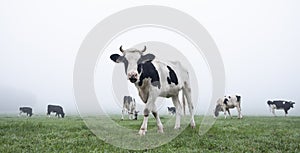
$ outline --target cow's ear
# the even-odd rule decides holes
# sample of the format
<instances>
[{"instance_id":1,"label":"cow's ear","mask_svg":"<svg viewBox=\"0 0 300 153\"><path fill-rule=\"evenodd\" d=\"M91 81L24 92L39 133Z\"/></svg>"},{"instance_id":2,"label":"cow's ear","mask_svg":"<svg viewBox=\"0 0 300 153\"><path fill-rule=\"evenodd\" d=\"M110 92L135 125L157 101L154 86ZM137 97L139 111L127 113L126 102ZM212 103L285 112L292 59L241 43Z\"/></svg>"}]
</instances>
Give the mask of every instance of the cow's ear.
<instances>
[{"instance_id":1,"label":"cow's ear","mask_svg":"<svg viewBox=\"0 0 300 153\"><path fill-rule=\"evenodd\" d=\"M151 61L155 59L155 55L151 54L145 54L147 55L142 55L140 59L138 60L138 64L148 62L146 61Z\"/></svg>"},{"instance_id":2,"label":"cow's ear","mask_svg":"<svg viewBox=\"0 0 300 153\"><path fill-rule=\"evenodd\" d=\"M120 54L112 54L110 57L111 60L117 63L123 62L124 61L124 57L119 55Z\"/></svg>"}]
</instances>

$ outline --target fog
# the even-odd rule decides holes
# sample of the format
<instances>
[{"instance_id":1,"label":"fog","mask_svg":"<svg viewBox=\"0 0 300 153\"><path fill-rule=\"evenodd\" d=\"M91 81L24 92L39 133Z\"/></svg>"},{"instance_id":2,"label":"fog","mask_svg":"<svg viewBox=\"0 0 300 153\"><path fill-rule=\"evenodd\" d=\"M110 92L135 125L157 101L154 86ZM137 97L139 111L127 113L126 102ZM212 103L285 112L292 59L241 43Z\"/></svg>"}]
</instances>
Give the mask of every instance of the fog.
<instances>
[{"instance_id":1,"label":"fog","mask_svg":"<svg viewBox=\"0 0 300 153\"><path fill-rule=\"evenodd\" d=\"M66 114L77 114L76 102L73 92L73 70L77 53L82 42L90 30L98 23L110 15L126 8L143 5L160 5L175 8L188 14L200 22L207 30L215 41L223 60L226 76L226 83L225 94L240 94L242 98L242 114L247 115L272 115L269 111L266 101L276 99L292 100L296 102L295 107L289 111L289 115L300 116L300 73L299 69L300 63L300 29L300 14L298 1L249 1L245 2L235 1L218 2L210 1L187 3L188 2L175 3L171 1L124 1L120 2L114 1L62 1L5 1L0 1L0 113L10 113L17 114L19 106L32 106L35 114L45 114L47 104L57 104L64 107ZM140 29L139 33L143 33L148 37L141 39L136 37L126 38L138 35L136 31L130 31L110 44L105 53L98 64L107 64L105 73L100 73L96 68L95 76L99 78L112 75L112 69L124 68L109 60L109 55L117 52L120 45L129 47L147 41L154 41L155 37L163 39L159 34L163 32L170 37L167 31L157 31L149 32L149 28ZM198 86L200 99L197 103L197 114L204 114L210 102L211 87L210 76L204 61L204 57L199 56L188 59L192 65L199 82L205 82ZM111 81L96 80L95 83L96 91L108 95L103 101L108 113L121 113L120 103L110 103L117 100L113 94ZM143 106L134 87L129 84L129 94L135 97L139 104L138 109L142 111ZM167 42L170 46L174 46L178 49L186 45L181 44L174 38ZM171 105L171 101L166 101L165 105L161 106L161 113L166 113L165 107ZM121 70L120 78L126 81L124 71ZM187 57L192 57L191 53L181 51ZM277 111L277 115L284 115L283 111ZM238 113L233 111L234 115Z\"/></svg>"}]
</instances>

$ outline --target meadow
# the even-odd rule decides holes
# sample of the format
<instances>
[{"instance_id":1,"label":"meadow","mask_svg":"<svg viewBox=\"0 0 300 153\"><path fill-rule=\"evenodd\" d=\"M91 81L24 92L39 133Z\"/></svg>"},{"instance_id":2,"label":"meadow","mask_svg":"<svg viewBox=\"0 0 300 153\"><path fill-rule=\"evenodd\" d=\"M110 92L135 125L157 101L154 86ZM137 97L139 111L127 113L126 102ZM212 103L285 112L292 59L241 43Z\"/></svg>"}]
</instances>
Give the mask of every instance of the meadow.
<instances>
[{"instance_id":1,"label":"meadow","mask_svg":"<svg viewBox=\"0 0 300 153\"><path fill-rule=\"evenodd\" d=\"M235 117L231 119L224 119L221 115L216 121L210 130L205 134L201 136L198 135L198 127L202 118L200 115L196 117L197 128L195 130L188 127L174 139L168 143L153 149L143 150L128 150L116 147L101 140L94 135L87 127L82 119L78 116L67 116L64 118L49 118L45 116L34 116L30 118L25 117L7 116L2 115L0 118L0 152L11 152L15 153L20 152L165 152L178 152L182 153L189 152L270 152L300 152L300 117L291 116L287 117L245 116L242 120ZM137 133L142 121L140 117L138 121L125 120L123 121L118 120L120 116L116 116L113 120L122 126L136 129ZM155 127L155 121L152 117L149 121L149 127ZM162 122L163 122L171 116L162 116Z\"/></svg>"}]
</instances>

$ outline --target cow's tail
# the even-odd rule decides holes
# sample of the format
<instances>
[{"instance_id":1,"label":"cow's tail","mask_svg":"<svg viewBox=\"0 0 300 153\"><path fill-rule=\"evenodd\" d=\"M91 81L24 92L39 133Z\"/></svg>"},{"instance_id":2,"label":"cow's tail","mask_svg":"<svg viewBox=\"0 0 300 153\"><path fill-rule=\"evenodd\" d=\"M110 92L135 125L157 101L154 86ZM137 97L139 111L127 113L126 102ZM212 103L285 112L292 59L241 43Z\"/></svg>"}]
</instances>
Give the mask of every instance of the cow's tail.
<instances>
[{"instance_id":1,"label":"cow's tail","mask_svg":"<svg viewBox=\"0 0 300 153\"><path fill-rule=\"evenodd\" d=\"M186 114L185 107L186 109L185 105L186 101L185 103L185 96L184 92L182 92L182 96L183 110L183 114L186 115Z\"/></svg>"},{"instance_id":2,"label":"cow's tail","mask_svg":"<svg viewBox=\"0 0 300 153\"><path fill-rule=\"evenodd\" d=\"M236 94L237 101L240 109L241 109L241 96L237 95Z\"/></svg>"},{"instance_id":3,"label":"cow's tail","mask_svg":"<svg viewBox=\"0 0 300 153\"><path fill-rule=\"evenodd\" d=\"M219 112L221 109L221 105L218 104L215 109L214 112L214 116L217 117L219 116Z\"/></svg>"}]
</instances>

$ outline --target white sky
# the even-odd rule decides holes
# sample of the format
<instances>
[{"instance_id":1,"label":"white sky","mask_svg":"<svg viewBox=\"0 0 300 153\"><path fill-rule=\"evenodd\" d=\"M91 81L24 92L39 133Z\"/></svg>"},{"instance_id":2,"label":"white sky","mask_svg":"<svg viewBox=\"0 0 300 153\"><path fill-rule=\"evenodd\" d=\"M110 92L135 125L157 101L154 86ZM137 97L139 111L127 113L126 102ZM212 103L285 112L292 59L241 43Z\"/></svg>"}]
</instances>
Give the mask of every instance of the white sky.
<instances>
[{"instance_id":1,"label":"white sky","mask_svg":"<svg viewBox=\"0 0 300 153\"><path fill-rule=\"evenodd\" d=\"M148 1L96 1L31 1L1 0L0 6L0 112L18 112L18 107L22 105L28 105L33 107L35 113L46 113L46 104L61 104L67 113L76 113L76 109L72 82L75 57L82 42L89 31L99 22L110 15L126 8L143 5L160 5L172 7L187 13L196 19L204 26L214 39L222 56L226 73L226 94L238 93L242 95L242 113L250 115L271 115L266 104L267 99L281 99L292 100L296 102L295 108L289 111L290 115L300 115L300 79L299 62L300 52L300 21L299 1L284 0L276 1L272 0L258 1L202 1L198 2ZM204 100L199 103L205 108L209 102ZM211 87L199 86L200 91ZM209 100L209 91L205 91L206 97ZM120 107L115 107L116 112L120 112ZM111 87L103 87L110 91ZM113 105L108 109L114 109ZM283 112L276 112L282 115Z\"/></svg>"}]
</instances>

